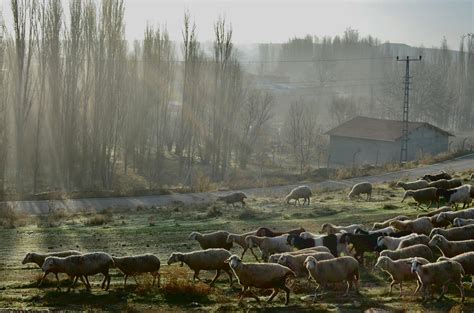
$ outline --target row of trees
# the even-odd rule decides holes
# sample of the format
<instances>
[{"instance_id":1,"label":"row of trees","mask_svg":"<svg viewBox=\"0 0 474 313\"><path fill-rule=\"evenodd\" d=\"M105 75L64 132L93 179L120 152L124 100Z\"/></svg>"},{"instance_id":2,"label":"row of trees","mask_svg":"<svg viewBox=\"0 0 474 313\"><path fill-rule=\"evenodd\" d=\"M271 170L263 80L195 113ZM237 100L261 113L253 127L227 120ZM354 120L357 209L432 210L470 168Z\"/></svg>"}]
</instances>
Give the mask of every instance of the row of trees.
<instances>
[{"instance_id":1,"label":"row of trees","mask_svg":"<svg viewBox=\"0 0 474 313\"><path fill-rule=\"evenodd\" d=\"M138 173L149 181L151 186L163 184L163 171L167 160L177 159L179 177L186 183L192 183L196 162L207 166L213 179L222 179L232 165L246 167L271 115L274 100L269 93L253 89L235 56L231 28L223 18L214 23L215 39L212 55L206 55L198 42L196 26L186 12L181 44L172 42L165 28L148 26L144 31L144 41L135 42L131 49L124 38L124 0L70 0L67 18L61 0L30 1L26 0L11 0L13 23L11 30L1 41L2 74L0 100L0 195L11 189L21 193L38 192L55 188L88 190L92 188L113 189L118 174Z\"/></svg>"}]
</instances>

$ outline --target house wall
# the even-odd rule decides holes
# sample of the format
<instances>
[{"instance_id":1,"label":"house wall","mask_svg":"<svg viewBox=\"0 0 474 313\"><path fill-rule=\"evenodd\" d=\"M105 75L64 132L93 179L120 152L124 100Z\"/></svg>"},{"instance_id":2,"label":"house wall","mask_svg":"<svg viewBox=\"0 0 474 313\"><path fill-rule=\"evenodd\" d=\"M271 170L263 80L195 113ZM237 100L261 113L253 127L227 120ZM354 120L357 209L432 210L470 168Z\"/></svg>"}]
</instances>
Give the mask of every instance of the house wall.
<instances>
[{"instance_id":1,"label":"house wall","mask_svg":"<svg viewBox=\"0 0 474 313\"><path fill-rule=\"evenodd\" d=\"M400 157L401 141L391 142L334 136L330 136L329 151L329 166L333 167L344 166L349 166L353 164L358 165L370 164L375 165L399 161ZM409 134L408 153L408 161L421 158L428 155L435 155L448 150L448 145L449 137L440 132L428 127L421 127Z\"/></svg>"}]
</instances>

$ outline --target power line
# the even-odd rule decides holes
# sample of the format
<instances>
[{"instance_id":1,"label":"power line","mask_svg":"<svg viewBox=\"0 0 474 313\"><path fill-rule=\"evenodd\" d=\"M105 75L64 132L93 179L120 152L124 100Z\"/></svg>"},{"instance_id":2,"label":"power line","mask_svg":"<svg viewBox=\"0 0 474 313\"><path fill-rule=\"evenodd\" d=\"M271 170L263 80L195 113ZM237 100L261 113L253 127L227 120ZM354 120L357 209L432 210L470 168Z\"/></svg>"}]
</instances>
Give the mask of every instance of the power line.
<instances>
[{"instance_id":1,"label":"power line","mask_svg":"<svg viewBox=\"0 0 474 313\"><path fill-rule=\"evenodd\" d=\"M348 58L326 59L311 59L289 60L272 60L268 61L260 60L238 60L238 64L260 64L283 63L306 63L329 62L349 62L353 61L376 60L388 60L393 58L391 57L363 57L359 58ZM192 63L209 63L211 64L215 62L211 58L206 60L192 61ZM166 60L162 62L168 62L183 63L187 61L183 60Z\"/></svg>"}]
</instances>

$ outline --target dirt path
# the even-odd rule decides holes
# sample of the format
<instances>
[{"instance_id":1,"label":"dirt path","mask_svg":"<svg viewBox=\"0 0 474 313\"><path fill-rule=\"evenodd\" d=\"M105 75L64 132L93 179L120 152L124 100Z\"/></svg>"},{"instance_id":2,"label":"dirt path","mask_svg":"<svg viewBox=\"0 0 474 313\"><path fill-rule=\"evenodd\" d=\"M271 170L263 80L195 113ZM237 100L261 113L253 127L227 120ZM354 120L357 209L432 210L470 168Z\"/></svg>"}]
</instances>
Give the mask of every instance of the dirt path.
<instances>
[{"instance_id":1,"label":"dirt path","mask_svg":"<svg viewBox=\"0 0 474 313\"><path fill-rule=\"evenodd\" d=\"M15 207L21 212L32 214L44 214L48 212L50 208L66 208L71 210L75 210L83 208L93 208L100 210L111 207L125 207L134 208L138 206L164 206L176 203L205 203L215 201L217 196L229 192L211 192L207 193L194 193L150 196L130 197L100 198L93 198L62 200L38 201L13 201L8 203ZM328 188L336 190L350 187L355 183L363 181L368 181L372 183L380 183L397 180L403 177L411 179L422 176L427 173L443 170L450 171L459 171L474 170L474 154L473 154L424 167L377 175L336 181L330 180L318 183L307 183L312 188ZM270 196L283 197L286 193L297 185L278 186L263 188L254 188L241 190L250 197L263 196Z\"/></svg>"}]
</instances>

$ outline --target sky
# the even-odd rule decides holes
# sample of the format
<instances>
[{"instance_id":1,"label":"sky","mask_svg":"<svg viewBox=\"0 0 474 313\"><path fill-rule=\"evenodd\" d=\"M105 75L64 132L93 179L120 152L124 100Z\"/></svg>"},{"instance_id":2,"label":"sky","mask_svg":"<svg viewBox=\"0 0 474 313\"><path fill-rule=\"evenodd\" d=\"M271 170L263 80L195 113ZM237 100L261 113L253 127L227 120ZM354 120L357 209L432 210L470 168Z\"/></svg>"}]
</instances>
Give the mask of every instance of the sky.
<instances>
[{"instance_id":1,"label":"sky","mask_svg":"<svg viewBox=\"0 0 474 313\"><path fill-rule=\"evenodd\" d=\"M172 40L181 40L181 34L184 11L188 10L196 23L199 41L213 41L213 24L219 16L223 16L232 24L234 42L239 44L260 43L282 43L295 36L315 35L319 37L341 35L347 27L357 29L362 36L371 35L385 41L428 47L439 46L442 39L446 37L449 47L454 50L458 49L461 36L469 32L474 32L474 0L311 0L154 0L125 0L126 10L126 33L129 40L141 39L147 23L154 25L166 25ZM11 19L9 9L9 0L1 0L3 4L6 23ZM68 0L61 0L67 6Z\"/></svg>"}]
</instances>

